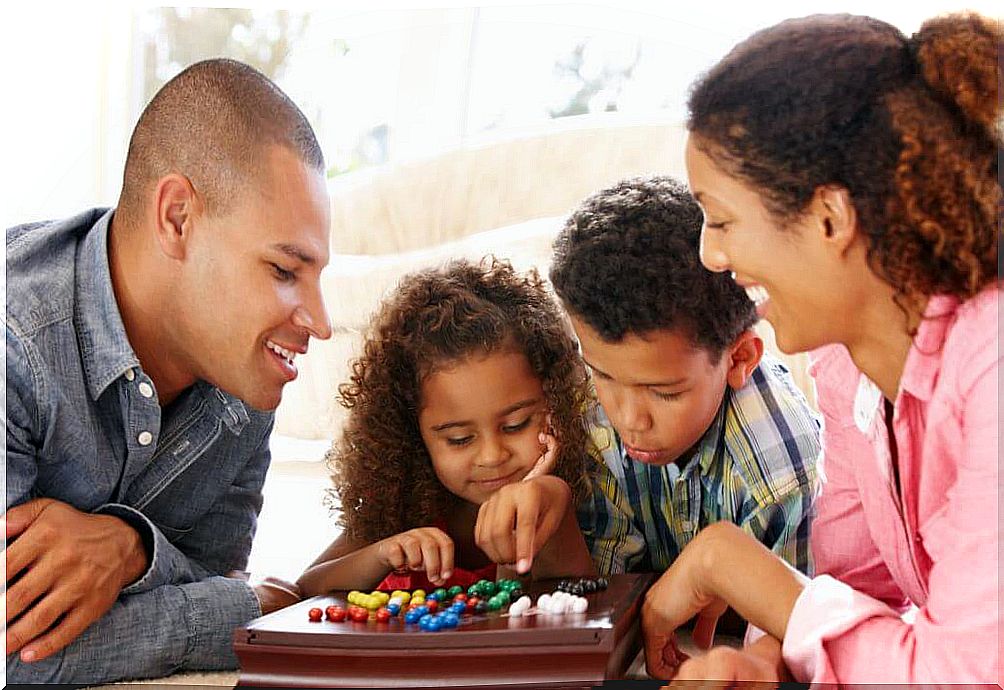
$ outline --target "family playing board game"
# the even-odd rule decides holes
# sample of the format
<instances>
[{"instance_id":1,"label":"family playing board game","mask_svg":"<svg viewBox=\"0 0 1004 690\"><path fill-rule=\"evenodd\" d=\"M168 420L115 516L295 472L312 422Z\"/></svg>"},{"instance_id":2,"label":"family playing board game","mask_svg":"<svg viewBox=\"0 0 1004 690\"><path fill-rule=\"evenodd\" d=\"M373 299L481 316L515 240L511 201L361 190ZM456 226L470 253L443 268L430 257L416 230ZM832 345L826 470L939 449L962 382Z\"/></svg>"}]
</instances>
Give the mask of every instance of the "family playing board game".
<instances>
[{"instance_id":1,"label":"family playing board game","mask_svg":"<svg viewBox=\"0 0 1004 690\"><path fill-rule=\"evenodd\" d=\"M749 36L693 83L687 102L686 181L657 174L622 181L580 200L555 238L550 273L516 270L505 255L454 261L405 275L373 314L347 381L325 382L348 414L327 456L341 533L296 580L248 580L244 572L261 507L276 409L311 341L332 337L320 276L329 261L331 214L323 153L307 116L271 80L242 62L220 58L190 64L151 99L132 132L117 206L9 228L6 237L6 673L10 683L92 684L241 666L243 682L255 684L586 686L622 676L641 648L648 676L673 682L934 683L1001 684L999 546L999 279L1002 26L997 19L962 13L930 18L912 36L870 16L820 15L790 19ZM817 401L810 402L752 328L768 320L783 353L809 352ZM714 645L722 627L744 637L743 647ZM701 653L684 654L677 637L684 630Z\"/></svg>"}]
</instances>

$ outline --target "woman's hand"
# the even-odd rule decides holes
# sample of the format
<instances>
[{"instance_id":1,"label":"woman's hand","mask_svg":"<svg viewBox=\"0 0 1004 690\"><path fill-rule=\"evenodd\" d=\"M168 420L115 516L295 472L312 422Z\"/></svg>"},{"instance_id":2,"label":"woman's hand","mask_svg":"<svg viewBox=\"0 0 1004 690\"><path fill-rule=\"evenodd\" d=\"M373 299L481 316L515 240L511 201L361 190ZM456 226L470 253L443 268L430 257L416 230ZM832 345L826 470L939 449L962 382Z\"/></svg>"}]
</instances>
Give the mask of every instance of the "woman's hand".
<instances>
[{"instance_id":1,"label":"woman's hand","mask_svg":"<svg viewBox=\"0 0 1004 690\"><path fill-rule=\"evenodd\" d=\"M452 574L454 563L454 544L451 538L440 529L433 527L423 527L410 530L384 539L377 544L377 551L379 559L388 569L398 571L424 571L429 581L438 586L444 584Z\"/></svg>"},{"instance_id":2,"label":"woman's hand","mask_svg":"<svg viewBox=\"0 0 1004 690\"><path fill-rule=\"evenodd\" d=\"M720 646L710 650L705 654L688 659L680 665L669 687L679 687L692 688L705 686L717 688L756 687L773 687L782 680L776 664L749 650L743 650Z\"/></svg>"},{"instance_id":3,"label":"woman's hand","mask_svg":"<svg viewBox=\"0 0 1004 690\"><path fill-rule=\"evenodd\" d=\"M741 617L779 640L783 638L792 609L807 579L734 524L719 522L704 528L684 549L671 566L648 592L642 611L642 618L648 673L654 677L669 678L677 672L674 663L677 659L670 648L675 630L696 615L693 639L696 646L705 650L712 644L718 619L730 605Z\"/></svg>"},{"instance_id":4,"label":"woman's hand","mask_svg":"<svg viewBox=\"0 0 1004 690\"><path fill-rule=\"evenodd\" d=\"M475 527L475 543L495 562L501 564L516 564L516 570L520 575L528 572L538 551L551 539L568 510L571 500L571 490L564 481L554 476L546 475L503 486L481 505Z\"/></svg>"},{"instance_id":5,"label":"woman's hand","mask_svg":"<svg viewBox=\"0 0 1004 690\"><path fill-rule=\"evenodd\" d=\"M673 677L679 667L687 658L676 649L675 631L694 616L698 616L692 636L695 644L702 649L709 648L713 640L717 619L727 610L728 604L707 588L710 583L703 573L699 543L696 538L684 550L672 565L648 591L642 609L642 626L645 644L646 665L648 674L653 677L667 679Z\"/></svg>"}]
</instances>

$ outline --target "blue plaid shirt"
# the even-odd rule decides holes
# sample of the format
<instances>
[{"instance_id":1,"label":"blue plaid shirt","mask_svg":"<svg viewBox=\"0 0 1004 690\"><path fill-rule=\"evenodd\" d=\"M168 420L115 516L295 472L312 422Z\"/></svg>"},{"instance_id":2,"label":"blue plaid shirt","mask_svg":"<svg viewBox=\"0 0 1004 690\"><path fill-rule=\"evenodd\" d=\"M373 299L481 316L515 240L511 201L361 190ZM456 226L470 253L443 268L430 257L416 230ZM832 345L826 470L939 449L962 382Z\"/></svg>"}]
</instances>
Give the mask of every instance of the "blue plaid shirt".
<instances>
[{"instance_id":1,"label":"blue plaid shirt","mask_svg":"<svg viewBox=\"0 0 1004 690\"><path fill-rule=\"evenodd\" d=\"M578 519L599 572L664 571L702 527L722 519L736 524L801 571L811 575L812 565L809 544L812 505L819 490L816 462L820 454L820 421L781 363L767 354L740 391L728 388L717 415L699 443L695 453L682 469L675 463L660 467L632 461L625 453L619 437L599 404L590 412L590 432L592 443L592 495L580 504Z\"/></svg>"}]
</instances>

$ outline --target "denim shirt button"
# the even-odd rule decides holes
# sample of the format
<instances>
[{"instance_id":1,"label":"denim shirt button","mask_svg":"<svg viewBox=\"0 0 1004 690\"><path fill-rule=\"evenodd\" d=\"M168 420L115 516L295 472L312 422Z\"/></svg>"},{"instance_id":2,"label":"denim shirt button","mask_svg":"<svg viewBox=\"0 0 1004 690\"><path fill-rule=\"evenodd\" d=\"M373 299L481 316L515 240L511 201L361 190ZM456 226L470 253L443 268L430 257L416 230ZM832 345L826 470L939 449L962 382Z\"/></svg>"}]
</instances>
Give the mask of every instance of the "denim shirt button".
<instances>
[{"instance_id":1,"label":"denim shirt button","mask_svg":"<svg viewBox=\"0 0 1004 690\"><path fill-rule=\"evenodd\" d=\"M127 369L124 375L127 381L132 382L135 378L135 372L130 368L131 369Z\"/></svg>"},{"instance_id":2,"label":"denim shirt button","mask_svg":"<svg viewBox=\"0 0 1004 690\"><path fill-rule=\"evenodd\" d=\"M148 446L152 442L153 438L152 434L148 431L144 431L139 434L137 439L139 444L142 446Z\"/></svg>"},{"instance_id":3,"label":"denim shirt button","mask_svg":"<svg viewBox=\"0 0 1004 690\"><path fill-rule=\"evenodd\" d=\"M151 398L153 394L153 390L152 386L148 383L144 381L139 384L138 389L141 395L146 398Z\"/></svg>"}]
</instances>

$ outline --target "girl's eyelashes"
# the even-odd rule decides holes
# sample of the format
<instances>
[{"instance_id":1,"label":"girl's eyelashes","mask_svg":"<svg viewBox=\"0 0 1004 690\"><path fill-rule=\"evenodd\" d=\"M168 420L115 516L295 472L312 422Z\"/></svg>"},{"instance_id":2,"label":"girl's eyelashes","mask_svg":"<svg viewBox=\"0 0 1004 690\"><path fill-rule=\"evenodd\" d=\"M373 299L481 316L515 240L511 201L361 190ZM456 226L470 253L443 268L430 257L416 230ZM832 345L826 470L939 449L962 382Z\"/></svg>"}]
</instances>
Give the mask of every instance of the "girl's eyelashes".
<instances>
[{"instance_id":1,"label":"girl's eyelashes","mask_svg":"<svg viewBox=\"0 0 1004 690\"><path fill-rule=\"evenodd\" d=\"M519 433L529 427L534 415L530 415L523 420L515 424L507 425L503 425L501 428L504 433L511 434ZM460 447L468 445L474 440L474 435L469 435L462 437L446 437L446 443L451 446Z\"/></svg>"},{"instance_id":2,"label":"girl's eyelashes","mask_svg":"<svg viewBox=\"0 0 1004 690\"><path fill-rule=\"evenodd\" d=\"M706 220L704 224L706 228L716 230L724 230L729 223L727 222L711 222Z\"/></svg>"},{"instance_id":3,"label":"girl's eyelashes","mask_svg":"<svg viewBox=\"0 0 1004 690\"><path fill-rule=\"evenodd\" d=\"M526 428L529 424L533 416L529 416L522 421L515 424L509 425L505 425L502 427L505 432L510 433L515 433L521 431Z\"/></svg>"}]
</instances>

